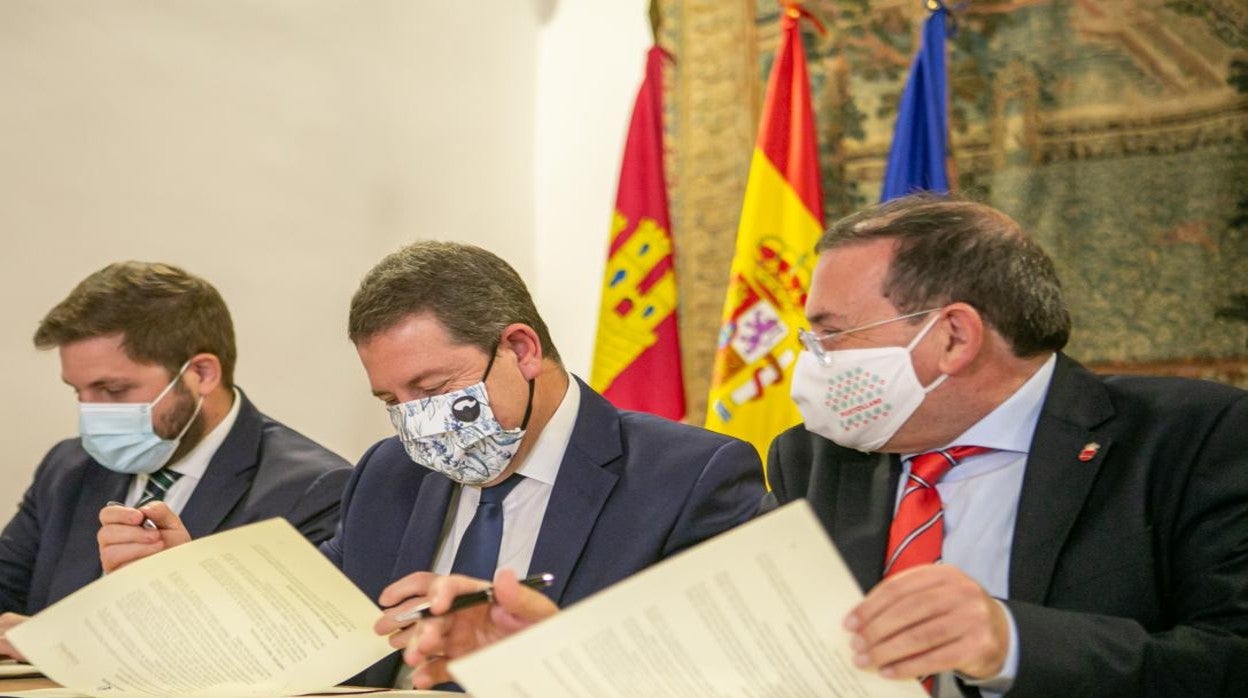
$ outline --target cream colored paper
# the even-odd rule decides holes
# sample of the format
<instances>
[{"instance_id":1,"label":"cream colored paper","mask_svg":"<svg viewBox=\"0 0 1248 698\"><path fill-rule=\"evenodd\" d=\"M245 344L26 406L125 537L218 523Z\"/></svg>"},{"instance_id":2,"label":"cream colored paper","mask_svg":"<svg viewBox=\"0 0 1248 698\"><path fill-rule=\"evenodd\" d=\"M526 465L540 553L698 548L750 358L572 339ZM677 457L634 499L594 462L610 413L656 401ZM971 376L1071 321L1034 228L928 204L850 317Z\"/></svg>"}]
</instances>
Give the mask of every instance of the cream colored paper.
<instances>
[{"instance_id":1,"label":"cream colored paper","mask_svg":"<svg viewBox=\"0 0 1248 698\"><path fill-rule=\"evenodd\" d=\"M614 586L509 639L451 663L451 673L478 698L583 698L755 696L927 698L916 681L890 681L852 667L848 633L841 628L842 619L863 598L858 586L805 502L797 502L709 541Z\"/></svg>"},{"instance_id":2,"label":"cream colored paper","mask_svg":"<svg viewBox=\"0 0 1248 698\"><path fill-rule=\"evenodd\" d=\"M203 538L137 562L92 583L8 632L7 638L48 677L70 689L97 696L251 697L292 695L326 689L354 675L393 650L371 630L381 611L285 520L272 519Z\"/></svg>"},{"instance_id":3,"label":"cream colored paper","mask_svg":"<svg viewBox=\"0 0 1248 698\"><path fill-rule=\"evenodd\" d=\"M10 659L2 659L0 662L0 678L32 677L41 675L41 673L37 668L30 664Z\"/></svg>"}]
</instances>

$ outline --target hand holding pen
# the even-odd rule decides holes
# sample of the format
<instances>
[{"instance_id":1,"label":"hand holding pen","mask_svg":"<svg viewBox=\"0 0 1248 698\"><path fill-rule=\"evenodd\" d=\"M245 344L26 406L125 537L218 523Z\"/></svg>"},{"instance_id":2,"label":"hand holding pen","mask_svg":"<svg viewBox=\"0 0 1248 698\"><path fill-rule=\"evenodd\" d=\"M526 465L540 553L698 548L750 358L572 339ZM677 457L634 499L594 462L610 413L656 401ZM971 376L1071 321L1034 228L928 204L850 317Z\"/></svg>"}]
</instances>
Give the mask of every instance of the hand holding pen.
<instances>
[{"instance_id":1,"label":"hand holding pen","mask_svg":"<svg viewBox=\"0 0 1248 698\"><path fill-rule=\"evenodd\" d=\"M465 594L482 592L482 582L459 576L440 577L432 583L428 595L428 607L434 615L415 624L403 654L404 661L413 667L413 686L419 688L428 688L453 679L447 668L447 660L463 656L517 632L557 612L558 608L550 599L534 588L545 576L540 576L521 581L509 570L503 569L496 573L493 586L489 588L491 601L451 612L456 600Z\"/></svg>"},{"instance_id":2,"label":"hand holding pen","mask_svg":"<svg viewBox=\"0 0 1248 698\"><path fill-rule=\"evenodd\" d=\"M407 611L394 615L394 621L405 625L419 620L427 619L479 605L491 603L494 599L494 589L492 585L488 585L479 590L459 593L452 597L449 608L441 613L436 613L431 609L433 601L429 601ZM545 573L519 580L518 584L533 589L540 589L550 586L554 579L553 574Z\"/></svg>"},{"instance_id":3,"label":"hand holding pen","mask_svg":"<svg viewBox=\"0 0 1248 698\"><path fill-rule=\"evenodd\" d=\"M144 516L141 525L144 529L154 530L158 529L157 525L150 519ZM112 507L120 506L122 507L127 506L123 503L115 500L109 500L105 506Z\"/></svg>"},{"instance_id":4,"label":"hand holding pen","mask_svg":"<svg viewBox=\"0 0 1248 698\"><path fill-rule=\"evenodd\" d=\"M189 541L190 537L180 519L164 502L150 502L138 510L111 502L99 510L100 529L96 532L102 570L106 573L110 573L132 562Z\"/></svg>"}]
</instances>

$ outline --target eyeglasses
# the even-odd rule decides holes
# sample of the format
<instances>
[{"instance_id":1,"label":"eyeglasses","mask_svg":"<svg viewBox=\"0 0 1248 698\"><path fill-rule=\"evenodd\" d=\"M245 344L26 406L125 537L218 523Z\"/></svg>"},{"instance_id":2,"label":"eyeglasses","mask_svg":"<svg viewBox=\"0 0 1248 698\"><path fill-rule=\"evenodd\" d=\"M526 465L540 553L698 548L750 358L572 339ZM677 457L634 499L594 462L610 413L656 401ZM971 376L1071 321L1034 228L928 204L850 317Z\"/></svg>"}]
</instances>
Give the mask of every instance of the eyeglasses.
<instances>
[{"instance_id":1,"label":"eyeglasses","mask_svg":"<svg viewBox=\"0 0 1248 698\"><path fill-rule=\"evenodd\" d=\"M898 321L921 316L940 310L942 308L934 308L889 318L846 330L832 331L820 334L816 334L808 330L802 330L798 332L799 338L805 348L809 352L825 366L831 363L830 353L834 350L835 343L841 338L847 335Z\"/></svg>"}]
</instances>

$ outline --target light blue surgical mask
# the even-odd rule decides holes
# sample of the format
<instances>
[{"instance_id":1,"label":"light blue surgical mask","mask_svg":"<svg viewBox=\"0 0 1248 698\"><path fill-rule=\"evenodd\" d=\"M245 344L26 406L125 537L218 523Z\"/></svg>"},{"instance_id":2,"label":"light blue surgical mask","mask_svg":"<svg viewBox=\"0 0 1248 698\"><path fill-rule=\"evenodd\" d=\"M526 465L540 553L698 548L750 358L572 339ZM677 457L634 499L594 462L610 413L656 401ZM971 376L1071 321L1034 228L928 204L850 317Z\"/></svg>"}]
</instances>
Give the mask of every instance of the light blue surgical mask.
<instances>
[{"instance_id":1,"label":"light blue surgical mask","mask_svg":"<svg viewBox=\"0 0 1248 698\"><path fill-rule=\"evenodd\" d=\"M203 396L199 398L194 412L175 439L164 439L155 433L152 414L155 405L162 400L179 380L189 365L188 360L173 379L151 403L79 403L79 427L83 447L95 460L108 469L123 474L153 473L162 468L176 450L181 440L198 415L202 406Z\"/></svg>"}]
</instances>

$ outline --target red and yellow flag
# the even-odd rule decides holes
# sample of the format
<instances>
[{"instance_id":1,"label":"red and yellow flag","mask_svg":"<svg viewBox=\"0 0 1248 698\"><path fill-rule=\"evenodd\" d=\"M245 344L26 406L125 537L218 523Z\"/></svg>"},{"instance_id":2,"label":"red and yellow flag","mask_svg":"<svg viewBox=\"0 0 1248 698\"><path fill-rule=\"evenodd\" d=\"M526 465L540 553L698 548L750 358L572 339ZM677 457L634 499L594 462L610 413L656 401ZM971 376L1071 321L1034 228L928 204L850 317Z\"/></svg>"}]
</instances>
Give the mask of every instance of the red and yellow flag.
<instances>
[{"instance_id":1,"label":"red and yellow flag","mask_svg":"<svg viewBox=\"0 0 1248 698\"><path fill-rule=\"evenodd\" d=\"M768 82L762 116L747 183L708 402L706 427L753 443L764 457L773 437L802 420L789 395L790 376L800 348L796 330L805 325L804 307L815 255L814 249L823 227L823 200L806 59L798 24L805 11L793 5L786 5L781 23L781 39Z\"/></svg>"},{"instance_id":2,"label":"red and yellow flag","mask_svg":"<svg viewBox=\"0 0 1248 698\"><path fill-rule=\"evenodd\" d=\"M656 45L649 50L645 76L635 103L623 157L606 268L591 379L591 385L619 408L649 412L679 421L686 414L677 320L677 296L668 204L664 173L662 105L662 62L666 53Z\"/></svg>"}]
</instances>

